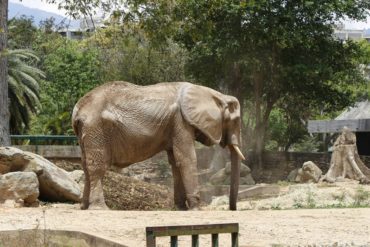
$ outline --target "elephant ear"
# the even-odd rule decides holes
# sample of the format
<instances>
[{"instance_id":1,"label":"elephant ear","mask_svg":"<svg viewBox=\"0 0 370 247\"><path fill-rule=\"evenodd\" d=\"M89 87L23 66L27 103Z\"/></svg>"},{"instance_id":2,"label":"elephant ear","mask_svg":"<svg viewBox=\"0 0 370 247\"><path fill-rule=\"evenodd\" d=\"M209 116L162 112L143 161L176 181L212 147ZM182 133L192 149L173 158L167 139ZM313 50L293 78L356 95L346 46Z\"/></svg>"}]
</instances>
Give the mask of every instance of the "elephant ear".
<instances>
[{"instance_id":1,"label":"elephant ear","mask_svg":"<svg viewBox=\"0 0 370 247\"><path fill-rule=\"evenodd\" d=\"M193 126L202 132L206 136L210 139L213 144L219 144L221 140L222 136L222 122L223 118L222 114L223 110L223 103L221 97L222 95L218 92L209 88L190 84L186 84L181 90L180 101L181 111L183 116L189 124Z\"/></svg>"}]
</instances>

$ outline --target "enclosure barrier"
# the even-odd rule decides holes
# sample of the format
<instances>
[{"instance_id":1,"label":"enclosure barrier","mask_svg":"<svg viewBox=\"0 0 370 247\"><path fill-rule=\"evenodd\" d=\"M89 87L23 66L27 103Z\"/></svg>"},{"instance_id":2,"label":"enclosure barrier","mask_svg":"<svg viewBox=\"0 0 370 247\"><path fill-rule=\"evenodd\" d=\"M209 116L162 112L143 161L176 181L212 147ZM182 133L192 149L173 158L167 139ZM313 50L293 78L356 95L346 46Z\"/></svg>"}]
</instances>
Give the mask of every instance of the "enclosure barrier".
<instances>
[{"instance_id":1,"label":"enclosure barrier","mask_svg":"<svg viewBox=\"0 0 370 247\"><path fill-rule=\"evenodd\" d=\"M14 141L28 141L35 144L43 144L51 142L51 143L58 142L62 142L66 144L68 143L71 144L76 144L77 142L77 138L76 136L56 135L10 135L11 140Z\"/></svg>"},{"instance_id":2,"label":"enclosure barrier","mask_svg":"<svg viewBox=\"0 0 370 247\"><path fill-rule=\"evenodd\" d=\"M171 240L171 247L178 247L178 236L183 235L191 235L192 243L191 247L199 247L199 235L204 234L211 234L212 247L219 247L219 233L231 233L231 247L238 247L239 245L238 241L239 223L229 223L227 224L218 224L196 225L170 226L152 227L146 227L146 239L147 247L156 247L156 237L170 236Z\"/></svg>"}]
</instances>

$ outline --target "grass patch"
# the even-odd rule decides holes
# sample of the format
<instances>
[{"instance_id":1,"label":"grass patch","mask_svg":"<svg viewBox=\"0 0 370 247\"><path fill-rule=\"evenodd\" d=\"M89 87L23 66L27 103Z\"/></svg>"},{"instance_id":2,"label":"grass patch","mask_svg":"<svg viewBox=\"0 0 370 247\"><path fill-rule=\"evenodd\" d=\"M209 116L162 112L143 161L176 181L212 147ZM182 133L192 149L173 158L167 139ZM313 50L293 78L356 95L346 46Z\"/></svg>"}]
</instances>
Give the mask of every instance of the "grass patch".
<instances>
[{"instance_id":1,"label":"grass patch","mask_svg":"<svg viewBox=\"0 0 370 247\"><path fill-rule=\"evenodd\" d=\"M359 186L356 190L354 197L353 207L366 207L370 206L369 204L370 192L370 191L365 190L363 186Z\"/></svg>"}]
</instances>

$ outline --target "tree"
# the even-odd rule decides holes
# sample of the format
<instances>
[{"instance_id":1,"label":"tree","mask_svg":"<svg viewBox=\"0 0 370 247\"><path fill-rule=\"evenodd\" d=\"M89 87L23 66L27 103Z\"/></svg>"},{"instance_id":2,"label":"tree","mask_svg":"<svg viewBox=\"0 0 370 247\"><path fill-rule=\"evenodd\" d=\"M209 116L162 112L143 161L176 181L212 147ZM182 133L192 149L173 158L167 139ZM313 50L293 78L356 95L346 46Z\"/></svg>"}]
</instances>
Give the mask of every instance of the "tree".
<instances>
[{"instance_id":1,"label":"tree","mask_svg":"<svg viewBox=\"0 0 370 247\"><path fill-rule=\"evenodd\" d=\"M248 1L221 0L217 1L192 0L156 1L128 0L122 8L121 1L116 0L112 6L119 6L123 19L139 23L157 44L172 39L189 51L190 57L187 64L188 72L199 82L214 87L219 87L236 96L249 117L245 123L245 132L250 135L243 138L250 140L250 146L255 152L257 170L262 168L262 157L270 113L279 104L281 108L288 109L289 104L296 107L297 112L304 110L307 105L325 112L341 109L350 103L352 91L349 84L357 83L360 75L355 57L359 54L358 46L351 42L344 43L334 38L333 27L336 22L344 18L355 20L365 20L370 8L370 2L366 0L349 1L327 0L296 1L276 0ZM62 3L72 16L78 12L89 16L95 7L109 5L109 1L73 1L69 3ZM251 102L251 107L246 107Z\"/></svg>"},{"instance_id":2,"label":"tree","mask_svg":"<svg viewBox=\"0 0 370 247\"><path fill-rule=\"evenodd\" d=\"M39 82L45 75L41 70L31 64L31 62L40 60L33 51L25 49L16 49L14 50L9 50L8 57L8 69L9 95L10 103L9 107L10 111L10 132L14 134L20 134L29 128L29 124L31 116L31 113L36 113L36 112L40 106L39 95Z\"/></svg>"},{"instance_id":3,"label":"tree","mask_svg":"<svg viewBox=\"0 0 370 247\"><path fill-rule=\"evenodd\" d=\"M0 0L0 146L6 146L10 145L9 122L8 100L8 96L7 67L7 20L8 10L8 0Z\"/></svg>"},{"instance_id":4,"label":"tree","mask_svg":"<svg viewBox=\"0 0 370 247\"><path fill-rule=\"evenodd\" d=\"M146 85L166 81L185 81L184 65L186 60L186 51L173 42L169 42L164 46L155 46L151 43L146 34L138 25L134 23L117 24L113 23L107 24L107 27L101 30L97 30L95 35L93 35L88 39L81 42L83 46L96 48L99 52L99 56L101 63L101 70L104 81L120 80L127 81L141 85Z\"/></svg>"},{"instance_id":5,"label":"tree","mask_svg":"<svg viewBox=\"0 0 370 247\"><path fill-rule=\"evenodd\" d=\"M21 15L21 16L17 18L13 18L8 21L8 39L9 44L7 45L13 49L32 49L32 46L35 40L37 29L33 24L33 19L32 17L28 17L24 15ZM9 42L10 40L12 43Z\"/></svg>"},{"instance_id":6,"label":"tree","mask_svg":"<svg viewBox=\"0 0 370 247\"><path fill-rule=\"evenodd\" d=\"M146 2L137 5L136 14L146 28L153 31L153 36L165 35L174 39L191 53L187 70L199 81L207 85L224 87L238 98L250 118L245 127L252 135L248 138L252 143L251 147L256 153L256 169L262 169L262 156L270 112L278 105L286 109L291 106L302 113L307 106L320 107L323 112L341 109L351 102L351 88L347 85L359 82L360 75L355 57L359 54L358 46L351 42L343 43L333 37L333 24L344 17L359 20L365 19L370 7L370 2L365 0L353 1L287 1L283 0L255 1L197 1L179 0L170 2L166 1ZM246 108L246 99L253 103L251 108ZM163 29L167 32L157 32Z\"/></svg>"},{"instance_id":7,"label":"tree","mask_svg":"<svg viewBox=\"0 0 370 247\"><path fill-rule=\"evenodd\" d=\"M77 41L67 40L65 38L52 36L55 38L50 39L46 38L47 42L39 44L40 52L47 51L42 55L43 59L41 66L47 76L41 83L41 100L42 109L39 113L33 120L30 132L36 134L52 134L56 135L65 134L72 134L71 117L73 108L80 97L100 83L100 64L97 50L93 48L91 49L81 46Z\"/></svg>"}]
</instances>

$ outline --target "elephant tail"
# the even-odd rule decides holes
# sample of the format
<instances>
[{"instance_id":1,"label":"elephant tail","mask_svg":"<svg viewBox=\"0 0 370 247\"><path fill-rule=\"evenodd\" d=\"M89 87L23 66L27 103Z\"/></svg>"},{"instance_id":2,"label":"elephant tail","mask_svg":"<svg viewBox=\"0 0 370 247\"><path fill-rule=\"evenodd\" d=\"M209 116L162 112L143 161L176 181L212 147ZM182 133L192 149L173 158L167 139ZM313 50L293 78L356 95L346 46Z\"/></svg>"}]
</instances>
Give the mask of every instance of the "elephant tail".
<instances>
[{"instance_id":1,"label":"elephant tail","mask_svg":"<svg viewBox=\"0 0 370 247\"><path fill-rule=\"evenodd\" d=\"M81 205L81 209L88 209L89 205L90 184L87 169L86 161L86 157L84 145L82 129L84 124L83 119L73 116L72 124L73 128L74 131L78 139L78 141L81 151L81 163L85 176L85 184L82 198L81 199L82 203Z\"/></svg>"}]
</instances>

